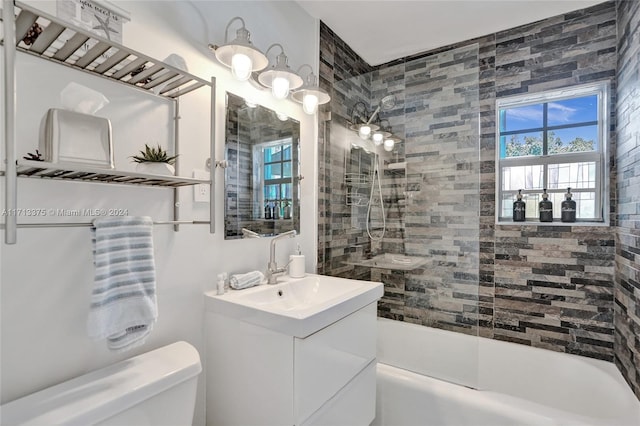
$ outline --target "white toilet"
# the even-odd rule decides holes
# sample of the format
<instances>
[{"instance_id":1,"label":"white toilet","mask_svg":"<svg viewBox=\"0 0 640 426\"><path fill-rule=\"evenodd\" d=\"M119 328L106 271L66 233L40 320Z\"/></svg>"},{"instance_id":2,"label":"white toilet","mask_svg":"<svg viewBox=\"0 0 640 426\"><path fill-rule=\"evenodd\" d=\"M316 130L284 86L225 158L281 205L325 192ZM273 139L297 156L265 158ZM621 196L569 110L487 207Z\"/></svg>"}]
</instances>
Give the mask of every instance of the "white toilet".
<instances>
[{"instance_id":1,"label":"white toilet","mask_svg":"<svg viewBox=\"0 0 640 426\"><path fill-rule=\"evenodd\" d=\"M137 426L148 425L186 426L192 424L196 396L197 378L202 369L198 352L194 347L185 342L177 342L70 380L0 406L0 424L4 426L20 425L43 426L66 425Z\"/></svg>"}]
</instances>

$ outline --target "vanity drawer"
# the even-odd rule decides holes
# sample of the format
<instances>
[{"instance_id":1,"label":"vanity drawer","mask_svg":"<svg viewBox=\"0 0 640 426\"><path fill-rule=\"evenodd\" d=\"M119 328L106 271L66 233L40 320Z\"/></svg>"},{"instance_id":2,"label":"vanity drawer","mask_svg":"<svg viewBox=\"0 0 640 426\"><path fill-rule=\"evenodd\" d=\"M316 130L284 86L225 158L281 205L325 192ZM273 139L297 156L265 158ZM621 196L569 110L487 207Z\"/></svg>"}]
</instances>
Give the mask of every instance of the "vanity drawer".
<instances>
[{"instance_id":1,"label":"vanity drawer","mask_svg":"<svg viewBox=\"0 0 640 426\"><path fill-rule=\"evenodd\" d=\"M376 302L371 304L325 328L303 339L295 338L294 347L294 382L295 414L296 424L300 424L336 394L348 383L375 359L377 331L376 324Z\"/></svg>"},{"instance_id":2,"label":"vanity drawer","mask_svg":"<svg viewBox=\"0 0 640 426\"><path fill-rule=\"evenodd\" d=\"M376 410L376 368L377 362L374 360L369 363L367 367L354 378L330 400L302 424L302 426L342 426L346 425L355 426L366 426L371 424L375 418Z\"/></svg>"}]
</instances>

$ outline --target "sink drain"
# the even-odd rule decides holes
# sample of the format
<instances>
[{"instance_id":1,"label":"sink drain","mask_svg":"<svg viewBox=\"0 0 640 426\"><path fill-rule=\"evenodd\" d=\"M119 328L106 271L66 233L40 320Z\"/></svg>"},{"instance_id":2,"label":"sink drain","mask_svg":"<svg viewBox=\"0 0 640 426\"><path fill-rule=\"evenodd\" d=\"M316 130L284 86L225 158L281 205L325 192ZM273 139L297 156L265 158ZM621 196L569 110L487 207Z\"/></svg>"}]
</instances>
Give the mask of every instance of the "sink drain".
<instances>
[{"instance_id":1,"label":"sink drain","mask_svg":"<svg viewBox=\"0 0 640 426\"><path fill-rule=\"evenodd\" d=\"M282 290L278 290L277 294L279 295L277 296L283 296L283 292Z\"/></svg>"}]
</instances>

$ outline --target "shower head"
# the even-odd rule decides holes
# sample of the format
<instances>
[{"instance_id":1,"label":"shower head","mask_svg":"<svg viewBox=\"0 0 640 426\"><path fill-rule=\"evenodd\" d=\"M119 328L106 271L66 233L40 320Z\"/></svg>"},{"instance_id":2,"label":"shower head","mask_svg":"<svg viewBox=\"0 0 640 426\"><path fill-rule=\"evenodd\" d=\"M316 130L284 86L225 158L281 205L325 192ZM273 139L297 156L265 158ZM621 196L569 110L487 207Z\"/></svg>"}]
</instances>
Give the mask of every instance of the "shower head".
<instances>
[{"instance_id":1,"label":"shower head","mask_svg":"<svg viewBox=\"0 0 640 426\"><path fill-rule=\"evenodd\" d=\"M379 106L382 110L387 111L395 107L396 103L396 99L395 95L387 95L381 99Z\"/></svg>"},{"instance_id":2,"label":"shower head","mask_svg":"<svg viewBox=\"0 0 640 426\"><path fill-rule=\"evenodd\" d=\"M396 104L396 99L395 95L387 95L382 98L379 104L372 114L366 124L370 124L378 113L382 110L387 111L393 108Z\"/></svg>"}]
</instances>

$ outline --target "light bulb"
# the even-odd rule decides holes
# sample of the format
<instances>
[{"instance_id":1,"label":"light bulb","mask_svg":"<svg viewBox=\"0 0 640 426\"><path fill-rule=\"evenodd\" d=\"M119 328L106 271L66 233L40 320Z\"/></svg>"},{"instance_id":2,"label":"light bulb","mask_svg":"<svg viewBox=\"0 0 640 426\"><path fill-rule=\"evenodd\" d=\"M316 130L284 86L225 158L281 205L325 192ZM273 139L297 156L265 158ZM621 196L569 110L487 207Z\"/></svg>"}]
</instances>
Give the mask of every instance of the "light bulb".
<instances>
[{"instance_id":1,"label":"light bulb","mask_svg":"<svg viewBox=\"0 0 640 426\"><path fill-rule=\"evenodd\" d=\"M359 134L361 138L368 138L371 133L371 129L372 130L370 126L366 124L359 126Z\"/></svg>"},{"instance_id":2,"label":"light bulb","mask_svg":"<svg viewBox=\"0 0 640 426\"><path fill-rule=\"evenodd\" d=\"M376 132L372 134L372 139L375 145L378 146L383 143L384 135L380 132Z\"/></svg>"},{"instance_id":3,"label":"light bulb","mask_svg":"<svg viewBox=\"0 0 640 426\"><path fill-rule=\"evenodd\" d=\"M284 113L276 112L276 114L277 118L281 121L287 121L289 117L285 114Z\"/></svg>"},{"instance_id":4,"label":"light bulb","mask_svg":"<svg viewBox=\"0 0 640 426\"><path fill-rule=\"evenodd\" d=\"M384 150L389 152L393 150L395 143L396 142L392 139L386 139L384 142Z\"/></svg>"},{"instance_id":5,"label":"light bulb","mask_svg":"<svg viewBox=\"0 0 640 426\"><path fill-rule=\"evenodd\" d=\"M317 96L312 94L306 94L303 98L303 108L304 112L311 115L316 113L319 101Z\"/></svg>"},{"instance_id":6,"label":"light bulb","mask_svg":"<svg viewBox=\"0 0 640 426\"><path fill-rule=\"evenodd\" d=\"M237 53L232 56L232 74L236 79L240 81L244 81L248 80L251 75L252 69L252 61L250 57L244 54Z\"/></svg>"},{"instance_id":7,"label":"light bulb","mask_svg":"<svg viewBox=\"0 0 640 426\"><path fill-rule=\"evenodd\" d=\"M284 99L288 96L289 92L289 80L283 77L275 77L272 82L272 93L275 98L280 99Z\"/></svg>"}]
</instances>

